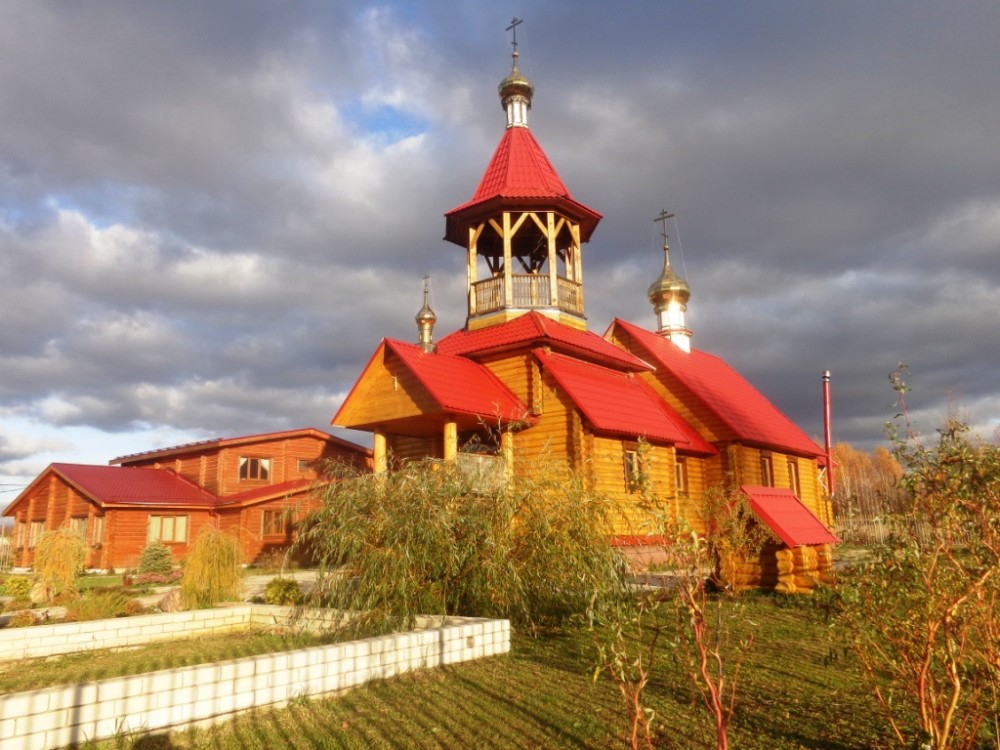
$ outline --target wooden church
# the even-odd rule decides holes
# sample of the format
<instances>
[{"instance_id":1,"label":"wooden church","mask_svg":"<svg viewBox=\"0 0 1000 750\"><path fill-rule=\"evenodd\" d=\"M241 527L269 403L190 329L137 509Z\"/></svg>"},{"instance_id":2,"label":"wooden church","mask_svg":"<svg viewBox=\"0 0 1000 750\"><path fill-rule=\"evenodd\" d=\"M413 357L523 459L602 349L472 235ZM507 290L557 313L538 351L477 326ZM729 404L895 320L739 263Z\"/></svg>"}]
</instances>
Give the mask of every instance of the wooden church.
<instances>
[{"instance_id":1,"label":"wooden church","mask_svg":"<svg viewBox=\"0 0 1000 750\"><path fill-rule=\"evenodd\" d=\"M692 518L697 499L711 486L743 487L762 521L770 526L788 550L801 549L796 561L765 567L752 582L775 585L780 574L784 590L802 589L818 576L815 567L829 565L831 509L819 474L823 450L721 358L693 348L684 317L691 291L671 267L665 230L663 272L647 289L656 323L655 331L616 318L603 336L589 330L585 313L582 249L603 217L571 195L527 125L534 85L520 73L515 41L512 70L498 85L507 126L472 198L446 213L445 239L464 249L467 272L466 326L435 341L426 286L423 307L417 315L418 343L383 339L333 419L333 425L373 432L373 470L388 471L398 462L424 458L465 461L481 472L485 465L504 478L555 458L583 476L592 489L639 505L640 475L678 513ZM647 540L640 525L630 516L608 534L614 543L640 551Z\"/></svg>"}]
</instances>

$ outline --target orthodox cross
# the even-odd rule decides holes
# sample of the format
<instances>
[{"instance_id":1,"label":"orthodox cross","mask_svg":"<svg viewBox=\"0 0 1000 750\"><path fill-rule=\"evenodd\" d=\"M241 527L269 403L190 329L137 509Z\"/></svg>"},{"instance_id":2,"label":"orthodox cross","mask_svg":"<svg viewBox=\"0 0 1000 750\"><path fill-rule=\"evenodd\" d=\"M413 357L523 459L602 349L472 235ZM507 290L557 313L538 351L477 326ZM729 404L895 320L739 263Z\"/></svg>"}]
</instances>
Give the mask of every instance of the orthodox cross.
<instances>
[{"instance_id":1,"label":"orthodox cross","mask_svg":"<svg viewBox=\"0 0 1000 750\"><path fill-rule=\"evenodd\" d=\"M674 218L675 214L671 213L669 213L665 208L655 220L654 218L654 223L661 222L661 231L665 247L668 242L668 236L666 228L666 223L669 219Z\"/></svg>"},{"instance_id":2,"label":"orthodox cross","mask_svg":"<svg viewBox=\"0 0 1000 750\"><path fill-rule=\"evenodd\" d=\"M516 27L522 23L523 23L523 19L518 19L515 17L513 17L510 25L504 30L508 31L512 31L512 37L513 52L516 57L517 55L517 48L516 31Z\"/></svg>"}]
</instances>

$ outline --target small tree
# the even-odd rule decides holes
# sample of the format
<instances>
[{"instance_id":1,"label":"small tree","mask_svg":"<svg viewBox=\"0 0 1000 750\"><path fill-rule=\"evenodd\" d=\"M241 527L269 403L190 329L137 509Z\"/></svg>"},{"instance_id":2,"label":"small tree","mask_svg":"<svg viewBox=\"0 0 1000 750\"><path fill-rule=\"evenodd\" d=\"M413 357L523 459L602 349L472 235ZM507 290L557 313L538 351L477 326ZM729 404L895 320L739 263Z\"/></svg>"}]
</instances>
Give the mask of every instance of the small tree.
<instances>
[{"instance_id":1,"label":"small tree","mask_svg":"<svg viewBox=\"0 0 1000 750\"><path fill-rule=\"evenodd\" d=\"M35 549L34 567L44 588L46 599L50 601L60 594L72 594L76 592L76 582L86 557L86 545L81 535L66 525L56 530L45 532L40 538Z\"/></svg>"},{"instance_id":2,"label":"small tree","mask_svg":"<svg viewBox=\"0 0 1000 750\"><path fill-rule=\"evenodd\" d=\"M911 502L900 522L909 532L876 549L873 561L855 573L842 588L841 621L851 634L853 647L869 679L869 684L900 745L941 750L982 747L987 733L995 746L1000 734L997 724L1000 663L996 644L1000 626L1000 447L974 440L965 426L952 420L940 432L936 446L927 448L910 428L906 415L906 385L899 369L890 377L899 396L904 429L890 430Z\"/></svg>"},{"instance_id":3,"label":"small tree","mask_svg":"<svg viewBox=\"0 0 1000 750\"><path fill-rule=\"evenodd\" d=\"M479 482L455 463L428 460L407 463L397 470L379 475L361 474L346 466L333 466L330 471L338 479L326 488L322 508L303 523L297 546L308 549L321 565L322 574L312 595L327 605L360 613L352 624L359 629L385 631L411 626L419 614L509 617L523 625L561 621L584 612L592 589L608 587L617 576L616 557L607 542L610 507L607 499L588 491L567 471L538 469L534 476L515 478L511 483Z\"/></svg>"},{"instance_id":4,"label":"small tree","mask_svg":"<svg viewBox=\"0 0 1000 750\"><path fill-rule=\"evenodd\" d=\"M180 589L181 604L189 608L205 608L220 602L238 599L242 588L242 576L243 550L239 538L217 529L205 529L197 537L191 551L186 558Z\"/></svg>"},{"instance_id":5,"label":"small tree","mask_svg":"<svg viewBox=\"0 0 1000 750\"><path fill-rule=\"evenodd\" d=\"M753 519L746 497L739 491L728 493L716 488L707 491L696 511L707 531L700 535L683 519L675 518L672 513L653 512L649 528L662 540L670 582L657 591L641 590L630 596L593 597L590 612L591 630L599 658L595 677L603 671L609 674L624 698L631 725L630 746L653 748L656 712L642 697L665 640L673 648L690 683L714 722L716 749L728 749L728 726L734 709L740 668L753 642L752 635L736 641L722 610L738 589L723 583L739 560L755 558L771 534ZM642 498L647 510L660 507L654 495ZM653 492L648 484L645 493Z\"/></svg>"},{"instance_id":6,"label":"small tree","mask_svg":"<svg viewBox=\"0 0 1000 750\"><path fill-rule=\"evenodd\" d=\"M171 549L159 541L153 541L145 546L140 553L138 573L155 573L166 575L170 573L176 565Z\"/></svg>"}]
</instances>

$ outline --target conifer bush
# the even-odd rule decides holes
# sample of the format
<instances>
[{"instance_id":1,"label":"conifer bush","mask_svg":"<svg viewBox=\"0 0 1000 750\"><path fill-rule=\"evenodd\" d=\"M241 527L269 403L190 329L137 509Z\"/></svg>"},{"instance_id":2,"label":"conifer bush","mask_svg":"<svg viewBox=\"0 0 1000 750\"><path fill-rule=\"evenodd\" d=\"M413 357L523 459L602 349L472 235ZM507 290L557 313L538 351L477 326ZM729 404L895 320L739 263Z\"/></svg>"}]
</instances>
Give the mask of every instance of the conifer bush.
<instances>
[{"instance_id":1,"label":"conifer bush","mask_svg":"<svg viewBox=\"0 0 1000 750\"><path fill-rule=\"evenodd\" d=\"M160 541L155 541L145 545L140 554L138 571L140 574L153 573L164 575L169 575L176 565L171 549Z\"/></svg>"},{"instance_id":2,"label":"conifer bush","mask_svg":"<svg viewBox=\"0 0 1000 750\"><path fill-rule=\"evenodd\" d=\"M220 602L236 600L241 596L243 553L242 544L235 536L217 529L206 529L197 536L191 551L186 558L180 589L181 603L188 608L205 608Z\"/></svg>"},{"instance_id":3,"label":"conifer bush","mask_svg":"<svg viewBox=\"0 0 1000 750\"><path fill-rule=\"evenodd\" d=\"M39 539L35 549L34 568L45 591L46 600L51 601L58 596L73 596L76 592L76 581L81 572L86 555L85 541L78 533L67 526L43 533Z\"/></svg>"}]
</instances>

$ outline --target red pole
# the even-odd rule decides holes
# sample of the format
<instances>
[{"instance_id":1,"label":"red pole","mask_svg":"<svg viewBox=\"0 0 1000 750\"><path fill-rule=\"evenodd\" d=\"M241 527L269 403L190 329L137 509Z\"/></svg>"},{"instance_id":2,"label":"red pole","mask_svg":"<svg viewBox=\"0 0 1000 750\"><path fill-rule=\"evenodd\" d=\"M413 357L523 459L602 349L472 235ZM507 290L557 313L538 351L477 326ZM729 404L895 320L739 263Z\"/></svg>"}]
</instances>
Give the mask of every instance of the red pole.
<instances>
[{"instance_id":1,"label":"red pole","mask_svg":"<svg viewBox=\"0 0 1000 750\"><path fill-rule=\"evenodd\" d=\"M825 447L827 467L827 479L828 493L831 498L835 496L834 467L832 442L831 433L831 413L830 390L830 370L825 370L822 375L823 389L824 424L825 440Z\"/></svg>"}]
</instances>

